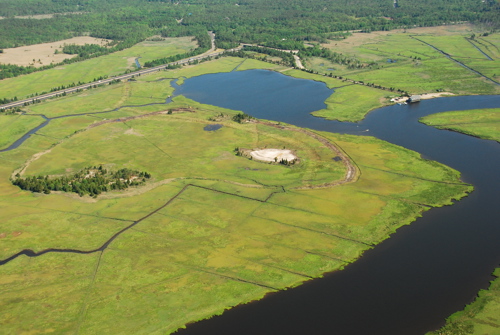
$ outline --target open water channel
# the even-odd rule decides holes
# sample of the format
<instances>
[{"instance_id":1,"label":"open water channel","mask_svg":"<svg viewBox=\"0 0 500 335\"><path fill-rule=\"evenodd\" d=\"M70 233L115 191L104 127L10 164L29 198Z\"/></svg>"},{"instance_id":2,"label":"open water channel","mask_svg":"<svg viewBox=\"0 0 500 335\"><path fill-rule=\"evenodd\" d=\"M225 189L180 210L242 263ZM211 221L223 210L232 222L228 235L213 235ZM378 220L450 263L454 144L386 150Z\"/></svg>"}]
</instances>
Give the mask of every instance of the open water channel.
<instances>
[{"instance_id":1,"label":"open water channel","mask_svg":"<svg viewBox=\"0 0 500 335\"><path fill-rule=\"evenodd\" d=\"M368 251L357 261L341 271L328 274L323 278L310 281L297 288L268 295L262 300L234 308L217 317L190 325L178 334L215 334L220 335L231 334L384 334L422 334L442 326L445 318L473 300L480 288L487 288L494 268L500 265L500 144L448 131L440 130L419 123L418 119L423 116L444 111L500 107L500 96L468 96L433 99L410 105L395 105L373 111L361 123L342 123L313 117L308 113L325 107L324 100L333 92L322 83L291 78L278 73L262 70L246 71L205 75L187 80L174 92L200 102L243 111L258 118L279 121L317 130L360 135L370 135L419 152L423 157L439 161L460 171L463 180L474 185L474 192L454 205L430 210L409 226L402 227L392 237Z\"/></svg>"}]
</instances>

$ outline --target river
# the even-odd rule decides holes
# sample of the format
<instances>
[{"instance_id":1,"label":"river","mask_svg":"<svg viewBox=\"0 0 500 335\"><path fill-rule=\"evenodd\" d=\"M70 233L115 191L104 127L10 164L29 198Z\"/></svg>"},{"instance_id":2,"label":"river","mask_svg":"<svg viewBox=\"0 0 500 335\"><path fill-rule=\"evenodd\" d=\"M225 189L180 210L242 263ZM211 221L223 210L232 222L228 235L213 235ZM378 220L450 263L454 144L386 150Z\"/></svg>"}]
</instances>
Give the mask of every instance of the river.
<instances>
[{"instance_id":1,"label":"river","mask_svg":"<svg viewBox=\"0 0 500 335\"><path fill-rule=\"evenodd\" d=\"M500 265L500 207L498 201L500 193L500 145L496 142L484 140L449 131L439 130L419 123L418 119L423 116L444 111L500 107L500 96L467 96L433 99L414 104L389 106L373 111L361 123L344 123L312 117L309 112L325 107L323 102L331 93L323 83L294 79L278 73L262 70L212 74L188 79L174 92L200 102L243 111L255 117L284 122L317 130L373 136L416 151L426 158L439 161L460 171L463 180L474 185L474 192L454 205L430 210L409 226L402 227L390 238L365 253L360 259L343 270L328 274L323 278L310 281L296 288L268 295L262 300L234 308L217 317L190 325L178 334L252 334L384 334L423 334L444 324L444 319L473 300L479 289L488 287L492 270Z\"/></svg>"}]
</instances>

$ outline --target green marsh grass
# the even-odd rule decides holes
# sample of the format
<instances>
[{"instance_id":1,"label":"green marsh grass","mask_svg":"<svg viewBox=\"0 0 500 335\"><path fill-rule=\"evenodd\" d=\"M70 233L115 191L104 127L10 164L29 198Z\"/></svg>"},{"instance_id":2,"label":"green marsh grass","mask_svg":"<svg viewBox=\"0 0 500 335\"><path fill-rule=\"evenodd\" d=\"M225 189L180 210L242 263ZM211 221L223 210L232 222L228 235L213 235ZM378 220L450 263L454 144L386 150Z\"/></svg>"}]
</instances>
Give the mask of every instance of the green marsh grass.
<instances>
[{"instance_id":1,"label":"green marsh grass","mask_svg":"<svg viewBox=\"0 0 500 335\"><path fill-rule=\"evenodd\" d=\"M420 121L428 125L443 129L447 129L455 131L486 139L494 140L500 142L500 108L495 109L482 109L462 111L458 111L439 113L424 117Z\"/></svg>"},{"instance_id":2,"label":"green marsh grass","mask_svg":"<svg viewBox=\"0 0 500 335\"><path fill-rule=\"evenodd\" d=\"M372 38L368 38L370 34L356 34L338 45L332 42L326 46L334 51L343 53L357 58L366 63L374 62L377 64L370 68L358 69L348 69L344 66L337 66L333 74L368 83L372 83L405 91L414 94L446 91L458 94L498 94L500 90L496 85L457 64L429 46L409 36L413 36L434 45L466 64L488 76L498 78L498 53L490 52L484 47L485 51L496 59L491 62L469 43L464 37L470 37L471 33L461 30L444 34L439 30L435 33L427 32L423 33L418 31L414 33L397 31L385 33L374 33ZM483 43L489 46L491 50L497 50L500 45L498 41L498 32L477 40L489 39ZM310 63L314 70L324 73L327 69L319 66L317 60L311 59ZM395 60L395 63L387 63L388 59Z\"/></svg>"},{"instance_id":3,"label":"green marsh grass","mask_svg":"<svg viewBox=\"0 0 500 335\"><path fill-rule=\"evenodd\" d=\"M360 85L353 84L349 82L338 79L296 70L288 70L283 72L284 74L298 78L314 80L324 82L330 88L334 88L334 93L324 102L327 106L325 109L313 112L312 115L332 120L336 120L346 122L354 122L362 120L371 110L384 106L387 100L385 97L389 92L374 88Z\"/></svg>"},{"instance_id":4,"label":"green marsh grass","mask_svg":"<svg viewBox=\"0 0 500 335\"><path fill-rule=\"evenodd\" d=\"M4 149L10 145L27 132L32 129L44 122L43 118L38 116L14 115L0 115L0 149Z\"/></svg>"}]
</instances>

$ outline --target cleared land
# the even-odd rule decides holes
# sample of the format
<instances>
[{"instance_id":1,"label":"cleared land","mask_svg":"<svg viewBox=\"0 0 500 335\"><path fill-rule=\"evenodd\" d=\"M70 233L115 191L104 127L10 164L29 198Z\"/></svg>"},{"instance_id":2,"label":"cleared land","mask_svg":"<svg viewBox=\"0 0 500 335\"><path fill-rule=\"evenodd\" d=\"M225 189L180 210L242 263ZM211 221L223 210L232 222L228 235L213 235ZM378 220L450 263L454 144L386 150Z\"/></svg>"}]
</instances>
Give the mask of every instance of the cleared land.
<instances>
[{"instance_id":1,"label":"cleared land","mask_svg":"<svg viewBox=\"0 0 500 335\"><path fill-rule=\"evenodd\" d=\"M250 154L253 158L260 161L269 162L279 162L283 160L291 161L298 158L297 156L293 154L291 150L275 149L263 149L251 151Z\"/></svg>"},{"instance_id":2,"label":"cleared land","mask_svg":"<svg viewBox=\"0 0 500 335\"><path fill-rule=\"evenodd\" d=\"M326 272L341 269L373 245L386 238L399 227L412 221L430 206L441 206L463 196L472 187L459 183L459 173L440 164L422 159L416 153L373 138L297 131L293 128L255 122L240 124L230 120L236 112L194 102L178 96L172 104L129 108L107 114L68 117L55 120L16 150L0 154L0 202L1 240L0 259L4 259L26 248L38 252L50 248L97 249L118 231L131 226L105 249L88 254L47 253L35 258L20 256L0 267L2 290L0 301L2 331L14 333L45 331L90 333L133 333L166 334L190 322L220 313L226 308L263 297L266 293L294 286ZM57 194L43 195L22 191L11 184L8 178L22 167L24 175L62 175L96 163L117 168L125 167L150 172L154 179L145 186L96 198ZM88 97L94 104L89 113L123 104L131 97L125 92L134 84L138 91L162 92L165 81L147 82L165 77L185 77L224 69L231 70L243 60L226 58L192 67L141 77L140 81L92 90ZM234 146L252 148L286 148L294 151L301 160L298 165L288 166L263 163L236 156ZM325 184L344 179L347 172L345 162L335 160L331 146L343 151L360 172L353 182L334 187L320 187ZM76 107L75 95L34 106L47 112L53 104L62 116L65 103ZM203 131L209 118L224 126L215 132ZM98 96L111 89L116 95L111 106Z\"/></svg>"},{"instance_id":3,"label":"cleared land","mask_svg":"<svg viewBox=\"0 0 500 335\"><path fill-rule=\"evenodd\" d=\"M443 129L449 129L485 139L495 140L500 142L500 108L495 109L482 109L474 110L449 112L436 114L422 118L420 121L428 125Z\"/></svg>"},{"instance_id":4,"label":"cleared land","mask_svg":"<svg viewBox=\"0 0 500 335\"><path fill-rule=\"evenodd\" d=\"M62 66L47 70L33 73L28 75L6 79L0 81L0 97L5 98L12 98L16 96L19 98L23 98L33 93L38 92L48 91L52 88L79 82L89 82L101 76L108 76L117 75L123 73L128 69L136 69L135 58L141 57L140 61L142 62L162 57L166 57L186 52L196 47L195 42L189 37L183 37L181 38L169 38L164 41L157 42L149 41L142 42L128 49L100 57Z\"/></svg>"},{"instance_id":5,"label":"cleared land","mask_svg":"<svg viewBox=\"0 0 500 335\"><path fill-rule=\"evenodd\" d=\"M62 47L66 44L73 44L77 45L94 44L104 46L111 41L110 40L100 39L87 36L82 36L56 42L39 44L14 48L3 49L4 53L0 53L0 63L7 64L12 64L22 66L30 66L39 67L53 63L57 64L61 62L65 59L69 59L77 56L62 53ZM58 54L55 53L57 49Z\"/></svg>"}]
</instances>

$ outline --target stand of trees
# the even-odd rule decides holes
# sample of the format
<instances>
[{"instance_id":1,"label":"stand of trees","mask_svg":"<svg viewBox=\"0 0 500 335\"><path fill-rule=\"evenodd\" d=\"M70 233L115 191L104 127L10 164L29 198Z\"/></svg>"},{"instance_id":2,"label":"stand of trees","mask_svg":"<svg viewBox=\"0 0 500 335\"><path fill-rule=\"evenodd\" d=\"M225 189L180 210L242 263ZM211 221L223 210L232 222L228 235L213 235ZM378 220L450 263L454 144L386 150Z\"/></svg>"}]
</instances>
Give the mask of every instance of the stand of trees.
<instances>
[{"instance_id":1,"label":"stand of trees","mask_svg":"<svg viewBox=\"0 0 500 335\"><path fill-rule=\"evenodd\" d=\"M78 56L82 58L91 56L97 53L103 53L107 52L107 48L96 44L88 44L82 45L70 44L68 45L64 45L62 49L63 53L72 55L75 54L80 55Z\"/></svg>"},{"instance_id":2,"label":"stand of trees","mask_svg":"<svg viewBox=\"0 0 500 335\"><path fill-rule=\"evenodd\" d=\"M500 3L494 0L477 1L445 0L422 1L398 0L399 7L395 9L391 0L360 0L353 3L340 0L311 0L307 1L291 0L195 0L172 1L126 0L101 1L93 0L2 0L0 15L8 18L0 20L0 49L10 47L59 40L88 33L94 37L125 41L139 41L156 34L167 36L190 36L195 31L215 31L220 46L231 47L243 42L283 49L298 49L304 41L323 41L333 33L337 35L350 30L373 31L415 26L431 26L468 21L484 25L486 29L500 28ZM51 14L61 13L46 19L18 19L15 15ZM203 42L199 40L201 47L206 47Z\"/></svg>"},{"instance_id":3,"label":"stand of trees","mask_svg":"<svg viewBox=\"0 0 500 335\"><path fill-rule=\"evenodd\" d=\"M101 165L98 167L88 167L78 172L71 176L67 176L52 178L48 176L36 176L21 178L18 174L12 183L24 190L28 190L33 192L49 194L53 191L58 191L78 193L81 196L88 194L95 197L100 194L112 190L123 190L131 186L136 186L144 184L146 180L151 178L150 174L146 172L142 172L125 168L115 171L109 171Z\"/></svg>"}]
</instances>

